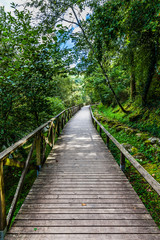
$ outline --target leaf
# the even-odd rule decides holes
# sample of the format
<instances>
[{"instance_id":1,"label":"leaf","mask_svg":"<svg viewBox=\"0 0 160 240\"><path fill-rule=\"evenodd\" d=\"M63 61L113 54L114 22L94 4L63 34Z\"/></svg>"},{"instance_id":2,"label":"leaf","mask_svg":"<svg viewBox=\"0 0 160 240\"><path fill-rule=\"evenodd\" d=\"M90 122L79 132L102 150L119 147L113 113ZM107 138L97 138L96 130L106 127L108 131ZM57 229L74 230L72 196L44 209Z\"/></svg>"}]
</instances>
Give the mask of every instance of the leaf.
<instances>
[{"instance_id":1,"label":"leaf","mask_svg":"<svg viewBox=\"0 0 160 240\"><path fill-rule=\"evenodd\" d=\"M82 203L82 206L86 206L86 204L84 203Z\"/></svg>"},{"instance_id":2,"label":"leaf","mask_svg":"<svg viewBox=\"0 0 160 240\"><path fill-rule=\"evenodd\" d=\"M52 33L52 28L51 28L47 30L47 33Z\"/></svg>"},{"instance_id":3,"label":"leaf","mask_svg":"<svg viewBox=\"0 0 160 240\"><path fill-rule=\"evenodd\" d=\"M47 40L47 37L43 36L42 39L42 40L46 41L44 40Z\"/></svg>"}]
</instances>

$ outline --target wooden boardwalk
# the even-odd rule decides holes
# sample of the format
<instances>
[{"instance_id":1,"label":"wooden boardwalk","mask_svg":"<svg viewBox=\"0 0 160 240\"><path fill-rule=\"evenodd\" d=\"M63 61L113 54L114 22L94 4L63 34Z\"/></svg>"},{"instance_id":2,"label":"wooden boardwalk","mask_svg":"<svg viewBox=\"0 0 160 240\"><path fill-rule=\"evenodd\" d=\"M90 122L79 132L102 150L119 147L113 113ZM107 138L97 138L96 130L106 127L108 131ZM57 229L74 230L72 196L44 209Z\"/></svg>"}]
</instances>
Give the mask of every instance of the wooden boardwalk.
<instances>
[{"instance_id":1,"label":"wooden boardwalk","mask_svg":"<svg viewBox=\"0 0 160 240\"><path fill-rule=\"evenodd\" d=\"M66 125L57 143L51 152L43 168L28 195L12 227L5 237L6 240L52 240L89 240L99 239L104 240L156 240L160 239L160 233L156 225L133 189L125 176L108 150L100 137L92 125L89 108L85 107L75 115Z\"/></svg>"}]
</instances>

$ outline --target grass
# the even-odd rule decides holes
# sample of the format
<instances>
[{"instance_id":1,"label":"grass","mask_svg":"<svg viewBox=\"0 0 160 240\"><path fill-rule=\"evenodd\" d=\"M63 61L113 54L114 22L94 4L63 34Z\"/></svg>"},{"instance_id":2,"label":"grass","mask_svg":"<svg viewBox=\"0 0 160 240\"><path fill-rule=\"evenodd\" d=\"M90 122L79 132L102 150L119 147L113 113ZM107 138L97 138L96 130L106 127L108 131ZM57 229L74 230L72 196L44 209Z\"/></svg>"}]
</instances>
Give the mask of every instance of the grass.
<instances>
[{"instance_id":1,"label":"grass","mask_svg":"<svg viewBox=\"0 0 160 240\"><path fill-rule=\"evenodd\" d=\"M115 128L111 128L107 123L101 122L102 125L116 138L118 142L123 143L128 143L135 147L135 148L139 153L143 153L145 157L145 160L136 160L160 183L160 165L159 158L154 156L155 152L151 146L146 146L143 140L137 137L134 133L128 134L122 129L121 131L117 132ZM135 169L129 162L130 161L126 160L126 169L125 173L130 182L142 201L154 220L160 229L160 200L158 195L150 186L146 181ZM120 113L116 114L112 111L111 113L111 108L107 109L103 106L98 107L93 107L94 111L98 111L99 114L108 118L108 119L112 119L123 122L123 123L127 124L127 121L129 121L129 116L126 117L124 113ZM112 153L118 164L120 164L120 152L118 148L110 141L110 145L109 147ZM105 142L106 138L105 134L101 134ZM114 109L115 112L118 109ZM134 152L130 154L134 155Z\"/></svg>"},{"instance_id":2,"label":"grass","mask_svg":"<svg viewBox=\"0 0 160 240\"><path fill-rule=\"evenodd\" d=\"M151 108L151 109L139 107L138 105L135 105L128 102L125 103L124 108L128 110L130 114L126 114L121 111L117 105L115 108L110 107L106 107L102 104L100 104L97 106L92 108L98 110L98 112L105 116L107 116L108 119L112 119L117 120L122 123L127 125L130 127L139 129L141 131L146 132L152 135L160 138L160 111L159 111L155 108ZM138 118L132 121L129 120L134 117L137 116L138 116Z\"/></svg>"}]
</instances>

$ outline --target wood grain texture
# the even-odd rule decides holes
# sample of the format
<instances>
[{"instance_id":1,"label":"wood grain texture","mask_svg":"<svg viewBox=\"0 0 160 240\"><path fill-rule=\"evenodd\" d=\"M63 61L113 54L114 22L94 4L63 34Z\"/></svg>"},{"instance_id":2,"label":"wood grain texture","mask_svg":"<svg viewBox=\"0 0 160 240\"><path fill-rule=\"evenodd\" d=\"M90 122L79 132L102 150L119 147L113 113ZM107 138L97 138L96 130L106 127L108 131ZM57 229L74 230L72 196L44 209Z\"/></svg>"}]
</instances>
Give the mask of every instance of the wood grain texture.
<instances>
[{"instance_id":1,"label":"wood grain texture","mask_svg":"<svg viewBox=\"0 0 160 240\"><path fill-rule=\"evenodd\" d=\"M6 236L6 240L23 240L28 239L35 240L49 239L60 240L99 240L129 240L158 240L160 236L158 228L133 189L111 154L94 128L91 119L88 107L85 107L75 115L67 124L59 137L58 141L52 150L43 168L28 195L12 227Z\"/></svg>"}]
</instances>

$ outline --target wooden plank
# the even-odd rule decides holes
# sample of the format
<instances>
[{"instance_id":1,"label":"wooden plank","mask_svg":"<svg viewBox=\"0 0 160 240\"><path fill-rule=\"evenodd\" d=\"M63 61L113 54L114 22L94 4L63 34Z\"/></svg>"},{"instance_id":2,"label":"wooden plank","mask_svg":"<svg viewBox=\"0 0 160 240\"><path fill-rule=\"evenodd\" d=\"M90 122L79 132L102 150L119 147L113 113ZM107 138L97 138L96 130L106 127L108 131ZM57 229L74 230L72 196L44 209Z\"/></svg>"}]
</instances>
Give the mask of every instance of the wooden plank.
<instances>
[{"instance_id":1,"label":"wooden plank","mask_svg":"<svg viewBox=\"0 0 160 240\"><path fill-rule=\"evenodd\" d=\"M114 194L112 195L117 194L115 195L120 194L122 195L127 194L132 194L133 192L132 190L128 191L126 190L113 192L112 190L108 191L110 190L104 191L106 190L97 190L99 191L92 190L88 190L84 191L86 190L79 191L73 190L71 191L66 189L66 191L54 190L50 191L52 190L49 191L51 195L52 194L69 194L73 195L76 194L74 195L83 194L89 194L87 195L92 194L90 195L95 194ZM42 194L47 194L48 192L47 188L46 190L41 190L41 194L44 195ZM31 189L30 192L31 193L35 193L35 195L38 191L39 193L39 191L35 189L36 190Z\"/></svg>"},{"instance_id":2,"label":"wooden plank","mask_svg":"<svg viewBox=\"0 0 160 240\"><path fill-rule=\"evenodd\" d=\"M36 162L37 166L41 166L42 162L41 164L42 159L41 150L42 152L41 145L41 132L38 132L36 136Z\"/></svg>"},{"instance_id":3,"label":"wooden plank","mask_svg":"<svg viewBox=\"0 0 160 240\"><path fill-rule=\"evenodd\" d=\"M79 120L79 114L74 117L64 128L57 143L52 150L47 161L29 193L19 213L13 226L7 235L8 240L21 239L37 239L66 239L64 240L79 239L108 239L113 240L117 239L122 240L134 239L148 240L155 239L159 232L154 222L128 181L111 154L107 151L104 144L90 123L90 118L88 110L86 110L87 120ZM71 112L75 112L74 108Z\"/></svg>"},{"instance_id":4,"label":"wooden plank","mask_svg":"<svg viewBox=\"0 0 160 240\"><path fill-rule=\"evenodd\" d=\"M25 200L25 204L83 204L81 203L90 204L112 204L119 203L124 204L122 203L129 204L134 204L136 201L136 204L141 203L140 199L129 198L113 199L90 199L85 198L79 199L80 198L66 199L38 199L37 197L34 199L27 199Z\"/></svg>"},{"instance_id":5,"label":"wooden plank","mask_svg":"<svg viewBox=\"0 0 160 240\"><path fill-rule=\"evenodd\" d=\"M27 208L22 208L20 211L20 213L41 213L50 215L51 214L60 214L58 215L65 214L97 214L98 217L100 213L101 214L114 214L115 216L118 214L122 214L122 218L123 216L123 214L130 214L132 217L132 213L134 215L138 213L141 214L145 214L150 216L151 219L151 217L148 212L145 208L131 208L129 209L121 207L122 208L107 208L109 209L101 208L80 208L66 208L52 209L50 208L48 209L44 207L44 208L35 209L37 208L30 209L32 208L25 209Z\"/></svg>"},{"instance_id":6,"label":"wooden plank","mask_svg":"<svg viewBox=\"0 0 160 240\"><path fill-rule=\"evenodd\" d=\"M62 213L60 212L56 214L57 213L51 213L47 212L41 213L35 213L25 212L18 215L16 219L19 220L34 220L41 219L46 220L53 219L51 220L64 219L79 219L94 220L92 219L100 220L104 219L105 220L115 220L117 219L121 221L122 220L131 220L129 219L136 220L152 220L150 215L148 214L132 214L134 213L130 211L130 213L129 214L125 214L121 211L118 215L118 213L113 214L107 214L99 213L101 214L93 213ZM35 222L36 224L36 221Z\"/></svg>"},{"instance_id":7,"label":"wooden plank","mask_svg":"<svg viewBox=\"0 0 160 240\"><path fill-rule=\"evenodd\" d=\"M25 204L24 203L23 208L29 209L30 208L39 209L43 208L48 209L53 209L64 208L65 209L70 208L68 209L75 208L79 209L84 208L93 208L110 209L114 208L115 209L121 208L134 209L144 208L144 205L142 204L133 204L127 203L129 204L123 203L125 204L119 203L120 204L114 203L116 204L112 203L105 204L97 203L91 204L89 203L83 206L82 203L77 204L75 203L70 203L66 204Z\"/></svg>"},{"instance_id":8,"label":"wooden plank","mask_svg":"<svg viewBox=\"0 0 160 240\"><path fill-rule=\"evenodd\" d=\"M121 226L127 226L125 227L132 226L138 226L136 227L143 226L147 226L154 227L156 226L153 220L151 219L144 220L140 219L133 220L131 219L124 220L120 219L120 220L111 219L111 220L106 219L104 220L98 219L92 220L94 219L86 219L88 220L82 219L75 219L59 220L55 219L57 220L50 219L52 220L48 220L41 218L43 219L38 219L37 221L33 220L28 220L30 219L24 220L16 220L14 224L14 227L57 227L61 226L62 227L71 227L69 226L76 227L80 227L78 226L84 227L88 226L89 227L94 227L100 226L98 227Z\"/></svg>"},{"instance_id":9,"label":"wooden plank","mask_svg":"<svg viewBox=\"0 0 160 240\"><path fill-rule=\"evenodd\" d=\"M118 195L104 194L100 195L99 193L99 195L93 194L87 195L89 194L80 195L82 194L78 195L73 194L75 195L68 194L64 195L63 194L59 195L53 194L54 195L50 194L43 195L38 193L36 194L28 194L27 198L25 199L33 199L37 198L46 199L58 199L56 198L63 199L75 199L73 198L84 199L86 198L91 199L89 198L94 199L102 198L105 199L122 199L126 198L124 199L132 198L136 200L139 199L137 195L133 194L124 195L120 195L116 194Z\"/></svg>"},{"instance_id":10,"label":"wooden plank","mask_svg":"<svg viewBox=\"0 0 160 240\"><path fill-rule=\"evenodd\" d=\"M45 239L50 240L76 240L94 240L129 240L159 240L160 236L159 234L147 234L149 233L143 234L135 234L137 233L131 234L126 233L110 234L101 234L103 233L96 234L90 233L92 234L80 234L82 233L74 234L54 234L54 236L51 234L46 233L45 235ZM36 230L34 234L23 234L23 233L7 235L5 239L6 240L26 240L30 239L35 240L40 240L44 239L44 234L38 234L37 235Z\"/></svg>"},{"instance_id":11,"label":"wooden plank","mask_svg":"<svg viewBox=\"0 0 160 240\"><path fill-rule=\"evenodd\" d=\"M61 226L55 227L46 227L40 226L42 227L37 227L36 232L36 234L53 234L72 233L94 234L92 233L98 234L103 233L103 234L107 233L111 234L112 233L116 234L121 233L135 233L140 234L153 233L159 233L159 231L157 227L142 227L144 226L134 227L127 226L123 227L118 226L112 227L106 227L108 226L103 227L97 226L99 227L91 227L87 226L79 227L59 227ZM26 227L13 227L10 231L10 233L22 233L34 234L35 232L34 227L28 227L24 226Z\"/></svg>"}]
</instances>

